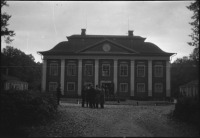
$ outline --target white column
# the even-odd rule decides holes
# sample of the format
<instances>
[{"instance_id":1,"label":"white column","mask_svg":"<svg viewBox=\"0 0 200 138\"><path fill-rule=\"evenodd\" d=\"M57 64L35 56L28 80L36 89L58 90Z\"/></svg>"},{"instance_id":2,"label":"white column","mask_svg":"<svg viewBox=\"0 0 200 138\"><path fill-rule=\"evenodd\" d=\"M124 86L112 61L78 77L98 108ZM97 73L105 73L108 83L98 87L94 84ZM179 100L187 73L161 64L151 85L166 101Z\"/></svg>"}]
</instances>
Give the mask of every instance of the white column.
<instances>
[{"instance_id":1,"label":"white column","mask_svg":"<svg viewBox=\"0 0 200 138\"><path fill-rule=\"evenodd\" d=\"M117 82L117 78L118 74L117 76L117 71L118 65L117 67L118 62L116 58L114 61L114 75L113 79L114 87L114 94L116 94L117 90L117 84L118 86Z\"/></svg>"},{"instance_id":2,"label":"white column","mask_svg":"<svg viewBox=\"0 0 200 138\"><path fill-rule=\"evenodd\" d=\"M170 97L171 95L171 89L170 82L171 84L171 79L170 76L171 78L170 69L170 61L166 61L166 97Z\"/></svg>"},{"instance_id":3,"label":"white column","mask_svg":"<svg viewBox=\"0 0 200 138\"><path fill-rule=\"evenodd\" d=\"M135 65L134 64L134 60L132 60L131 63L130 77L130 87L131 91L130 96L134 96L134 79L135 75L134 77L134 71Z\"/></svg>"},{"instance_id":4,"label":"white column","mask_svg":"<svg viewBox=\"0 0 200 138\"><path fill-rule=\"evenodd\" d=\"M81 96L82 82L82 59L79 59L78 62L78 96Z\"/></svg>"},{"instance_id":5,"label":"white column","mask_svg":"<svg viewBox=\"0 0 200 138\"><path fill-rule=\"evenodd\" d=\"M46 76L47 64L47 60L43 60L43 64L42 77L42 90L43 92L46 91Z\"/></svg>"},{"instance_id":6,"label":"white column","mask_svg":"<svg viewBox=\"0 0 200 138\"><path fill-rule=\"evenodd\" d=\"M148 63L148 96L151 97L152 97L152 60L149 60Z\"/></svg>"},{"instance_id":7,"label":"white column","mask_svg":"<svg viewBox=\"0 0 200 138\"><path fill-rule=\"evenodd\" d=\"M95 59L95 86L94 86L95 88L97 84L98 86L99 80L98 82L99 76L99 60L97 59ZM99 85L99 87L100 87L100 86Z\"/></svg>"},{"instance_id":8,"label":"white column","mask_svg":"<svg viewBox=\"0 0 200 138\"><path fill-rule=\"evenodd\" d=\"M59 78L61 78L60 82L61 86L61 94L64 95L64 85L65 71L65 61L63 58L61 61L61 77Z\"/></svg>"}]
</instances>

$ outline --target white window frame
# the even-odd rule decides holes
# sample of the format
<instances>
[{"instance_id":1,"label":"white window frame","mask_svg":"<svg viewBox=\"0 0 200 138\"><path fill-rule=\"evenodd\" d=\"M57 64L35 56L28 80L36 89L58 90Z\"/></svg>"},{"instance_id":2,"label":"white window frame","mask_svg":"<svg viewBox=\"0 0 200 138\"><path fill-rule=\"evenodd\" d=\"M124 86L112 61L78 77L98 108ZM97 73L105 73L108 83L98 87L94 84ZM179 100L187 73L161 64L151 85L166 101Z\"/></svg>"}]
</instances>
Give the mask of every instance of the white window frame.
<instances>
[{"instance_id":1,"label":"white window frame","mask_svg":"<svg viewBox=\"0 0 200 138\"><path fill-rule=\"evenodd\" d=\"M154 91L160 93L164 92L163 91L163 84L161 83L155 83L155 86ZM157 86L161 86L161 90L160 92L157 88Z\"/></svg>"},{"instance_id":2,"label":"white window frame","mask_svg":"<svg viewBox=\"0 0 200 138\"><path fill-rule=\"evenodd\" d=\"M76 64L74 63L68 63L67 66L67 76L76 76ZM71 73L69 72L70 68L70 66L72 66L73 65L74 67L74 75L68 73Z\"/></svg>"},{"instance_id":3,"label":"white window frame","mask_svg":"<svg viewBox=\"0 0 200 138\"><path fill-rule=\"evenodd\" d=\"M58 63L50 63L50 76L58 76L58 67ZM55 67L57 71L56 70L56 74L53 75L52 72L52 65L56 65L57 67Z\"/></svg>"},{"instance_id":4,"label":"white window frame","mask_svg":"<svg viewBox=\"0 0 200 138\"><path fill-rule=\"evenodd\" d=\"M85 74L84 72L85 76L93 76L93 64L85 64ZM91 75L86 74L86 66L92 66L91 74L92 73Z\"/></svg>"},{"instance_id":5,"label":"white window frame","mask_svg":"<svg viewBox=\"0 0 200 138\"><path fill-rule=\"evenodd\" d=\"M155 65L154 69L156 70L153 72L156 74L153 76L158 77L163 77L163 65ZM161 71L156 72L158 71L157 70L156 68L158 67L161 67ZM158 73L158 72L161 72L161 74Z\"/></svg>"},{"instance_id":6,"label":"white window frame","mask_svg":"<svg viewBox=\"0 0 200 138\"><path fill-rule=\"evenodd\" d=\"M128 68L128 64L120 64L120 76L128 76ZM127 74L123 75L121 74L122 70L121 68L122 66L126 66L127 70L126 69L127 73ZM125 70L124 68L123 70Z\"/></svg>"},{"instance_id":7,"label":"white window frame","mask_svg":"<svg viewBox=\"0 0 200 138\"><path fill-rule=\"evenodd\" d=\"M128 83L120 83L120 92L128 92ZM121 85L126 85L127 90L123 91L122 88L123 86Z\"/></svg>"},{"instance_id":8,"label":"white window frame","mask_svg":"<svg viewBox=\"0 0 200 138\"><path fill-rule=\"evenodd\" d=\"M145 77L145 65L137 65L137 73L137 77ZM139 76L139 68L138 70L139 67L143 67L144 68L144 72L143 76Z\"/></svg>"},{"instance_id":9,"label":"white window frame","mask_svg":"<svg viewBox=\"0 0 200 138\"><path fill-rule=\"evenodd\" d=\"M145 92L145 83L137 83L137 92L141 93L140 92L142 93ZM139 91L139 85L143 85L144 87L144 91Z\"/></svg>"},{"instance_id":10,"label":"white window frame","mask_svg":"<svg viewBox=\"0 0 200 138\"><path fill-rule=\"evenodd\" d=\"M67 82L67 87L67 91L75 91L75 82ZM73 90L69 90L69 85L68 87L69 84L73 84L74 85L74 89Z\"/></svg>"},{"instance_id":11,"label":"white window frame","mask_svg":"<svg viewBox=\"0 0 200 138\"><path fill-rule=\"evenodd\" d=\"M58 87L58 83L56 82L49 82L49 91L56 91L57 87ZM51 86L52 88L51 84L54 84L52 83L56 84L55 88L52 89L54 90L51 90Z\"/></svg>"},{"instance_id":12,"label":"white window frame","mask_svg":"<svg viewBox=\"0 0 200 138\"><path fill-rule=\"evenodd\" d=\"M102 76L110 76L110 64L102 64ZM109 75L104 75L103 72L103 68L104 66L108 66L109 68Z\"/></svg>"}]
</instances>

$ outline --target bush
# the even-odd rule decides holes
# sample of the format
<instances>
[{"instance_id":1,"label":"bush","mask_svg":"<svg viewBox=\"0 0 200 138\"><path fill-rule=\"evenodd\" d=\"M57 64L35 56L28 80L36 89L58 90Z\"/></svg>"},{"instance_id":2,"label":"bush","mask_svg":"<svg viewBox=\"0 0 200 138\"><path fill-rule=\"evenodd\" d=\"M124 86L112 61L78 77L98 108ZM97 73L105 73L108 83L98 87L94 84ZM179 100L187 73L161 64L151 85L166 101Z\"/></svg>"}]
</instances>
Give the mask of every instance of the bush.
<instances>
[{"instance_id":1,"label":"bush","mask_svg":"<svg viewBox=\"0 0 200 138\"><path fill-rule=\"evenodd\" d=\"M175 110L173 112L174 117L185 122L190 123L197 125L199 125L200 121L199 116L199 100L194 98L184 97L183 97L179 99L178 100L175 106Z\"/></svg>"},{"instance_id":2,"label":"bush","mask_svg":"<svg viewBox=\"0 0 200 138\"><path fill-rule=\"evenodd\" d=\"M13 128L17 127L21 125L22 126L35 125L41 123L46 123L47 121L55 116L57 112L57 105L56 98L52 93L42 92L21 91L5 91L1 92L1 131L3 127L4 128L8 128L12 127Z\"/></svg>"}]
</instances>

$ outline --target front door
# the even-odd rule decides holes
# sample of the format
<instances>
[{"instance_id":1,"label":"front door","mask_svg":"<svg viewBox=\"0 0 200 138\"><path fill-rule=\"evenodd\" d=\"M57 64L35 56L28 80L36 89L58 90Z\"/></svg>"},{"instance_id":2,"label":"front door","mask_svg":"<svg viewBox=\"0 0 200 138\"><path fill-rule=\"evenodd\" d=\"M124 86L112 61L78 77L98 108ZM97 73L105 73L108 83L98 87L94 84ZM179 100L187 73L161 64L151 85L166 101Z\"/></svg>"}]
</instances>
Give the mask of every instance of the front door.
<instances>
[{"instance_id":1,"label":"front door","mask_svg":"<svg viewBox=\"0 0 200 138\"><path fill-rule=\"evenodd\" d=\"M114 95L114 83L102 83L102 86L106 89L108 89L108 93L105 93L109 95Z\"/></svg>"}]
</instances>

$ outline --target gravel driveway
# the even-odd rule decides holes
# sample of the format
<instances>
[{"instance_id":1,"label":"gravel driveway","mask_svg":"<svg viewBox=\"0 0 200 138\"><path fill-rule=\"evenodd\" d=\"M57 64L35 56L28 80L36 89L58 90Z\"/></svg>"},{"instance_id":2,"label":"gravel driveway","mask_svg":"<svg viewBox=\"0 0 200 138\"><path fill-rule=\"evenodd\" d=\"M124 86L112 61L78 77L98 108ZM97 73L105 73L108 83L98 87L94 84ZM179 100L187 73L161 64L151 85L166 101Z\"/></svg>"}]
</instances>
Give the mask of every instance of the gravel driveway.
<instances>
[{"instance_id":1,"label":"gravel driveway","mask_svg":"<svg viewBox=\"0 0 200 138\"><path fill-rule=\"evenodd\" d=\"M58 136L67 137L74 137L78 136L89 137L106 137L104 136L111 137L118 136L129 137L127 136L136 137L140 136L145 137L188 137L199 136L199 134L196 130L189 126L182 124L178 124L169 119L168 115L170 111L174 110L174 105L162 106L144 106L122 105L105 105L105 109L100 109L82 108L81 104L65 103L61 103L58 109L59 120L53 122L46 126L41 126L36 128L32 128L30 136L37 137L37 136L42 137L60 137Z\"/></svg>"}]
</instances>

